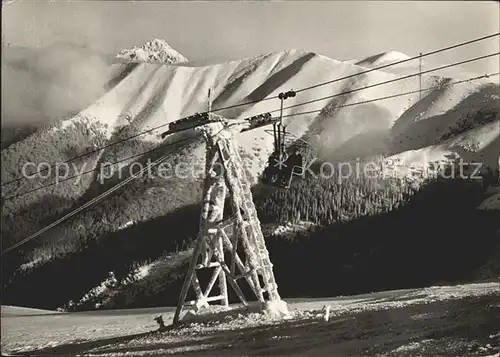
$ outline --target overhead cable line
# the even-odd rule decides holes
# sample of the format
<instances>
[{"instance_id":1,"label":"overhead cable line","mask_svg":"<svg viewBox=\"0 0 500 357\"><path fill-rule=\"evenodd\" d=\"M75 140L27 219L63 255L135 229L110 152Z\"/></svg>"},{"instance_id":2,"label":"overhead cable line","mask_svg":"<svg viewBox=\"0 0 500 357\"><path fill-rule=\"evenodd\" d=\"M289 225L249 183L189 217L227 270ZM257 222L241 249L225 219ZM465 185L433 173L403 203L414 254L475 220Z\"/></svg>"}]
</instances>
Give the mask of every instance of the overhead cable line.
<instances>
[{"instance_id":1,"label":"overhead cable line","mask_svg":"<svg viewBox=\"0 0 500 357\"><path fill-rule=\"evenodd\" d=\"M329 109L336 109L358 105L366 104L383 100L385 100L418 93L421 91L427 91L437 89L448 86L455 85L476 80L490 77L500 75L500 71L492 74L487 74L467 79L448 83L430 87L417 90L380 97L369 100L329 107ZM291 114L283 115L283 118L288 117L318 113L324 110L324 109L320 109Z\"/></svg>"},{"instance_id":2,"label":"overhead cable line","mask_svg":"<svg viewBox=\"0 0 500 357\"><path fill-rule=\"evenodd\" d=\"M296 104L285 107L282 109L284 110L296 107L313 103L349 94L359 91L364 90L383 85L403 80L417 76L421 74L429 73L444 69L449 68L463 64L472 62L480 60L491 57L500 55L500 52L482 56L459 62L435 68L431 69L425 71L420 73L416 73L409 75L373 84L366 86L327 96ZM280 109L275 110L269 112L271 113L280 111Z\"/></svg>"},{"instance_id":3,"label":"overhead cable line","mask_svg":"<svg viewBox=\"0 0 500 357\"><path fill-rule=\"evenodd\" d=\"M332 109L338 109L346 107L356 106L399 97L414 94L420 91L427 91L472 81L495 76L500 75L500 71L496 73L483 75L462 80L452 82L412 91L376 98L364 101L329 107ZM5 200L9 200L55 185L87 174L95 171L99 168L95 168L73 176L62 179L61 181L55 182L3 199ZM160 146L151 150L147 151L131 156L122 159L109 164L115 164L135 158L157 150L189 140L191 139L188 138L164 145ZM318 113L325 109L324 108L303 112L283 115L283 118Z\"/></svg>"},{"instance_id":4,"label":"overhead cable line","mask_svg":"<svg viewBox=\"0 0 500 357\"><path fill-rule=\"evenodd\" d=\"M3 254L8 252L39 236L62 222L103 199L110 194L141 175L152 167L157 166L172 154L173 152L164 155L150 164L139 172L131 176L93 199L76 209L54 222L19 242L2 251ZM442 85L435 86L398 94L377 98L370 100L342 105L334 107L333 108L339 108L365 104L412 94L444 87ZM492 74L488 74L445 84L444 86L449 86L489 77L500 75L500 71ZM285 115L282 117L289 117L320 112L324 109L310 111ZM161 147L157 148L134 156L144 155L143 154L154 151ZM168 145L172 145L189 139L184 139ZM180 147L179 150L185 147L190 143L188 143ZM123 161L127 160L133 157L128 157L120 161ZM78 176L84 175L83 173Z\"/></svg>"},{"instance_id":5,"label":"overhead cable line","mask_svg":"<svg viewBox=\"0 0 500 357\"><path fill-rule=\"evenodd\" d=\"M298 93L308 90L354 77L407 62L417 59L453 49L491 38L498 36L500 33L497 33L453 45L406 59L381 66L375 67L365 71L359 72L353 74L299 89L293 92ZM130 140L154 131L169 125L169 122L156 127L143 131L129 137L121 139L71 158L61 163L68 163L78 159L92 154L113 146ZM265 101L273 99L279 98L279 95L274 96L252 101L232 105L211 110L211 112L216 112ZM25 177L21 176L1 184L2 187L25 179ZM30 175L40 174L56 166L57 164L32 173ZM472 60L467 61L459 63L461 64L471 62ZM329 98L325 97L317 100L317 101ZM426 71L419 74L428 73L431 71Z\"/></svg>"},{"instance_id":6,"label":"overhead cable line","mask_svg":"<svg viewBox=\"0 0 500 357\"><path fill-rule=\"evenodd\" d=\"M298 93L313 89L340 81L356 77L364 74L383 69L400 64L425 57L430 56L442 52L457 48L477 42L492 38L500 35L500 31L499 33L497 33L478 38L436 50L418 55L410 58L375 67L370 69L342 77L320 83L306 87L304 87L294 91L296 93ZM273 96L258 100L250 101L243 103L216 109L212 110L213 112L218 111L234 108L241 106L253 104L260 102L278 98L280 96L278 95Z\"/></svg>"},{"instance_id":7,"label":"overhead cable line","mask_svg":"<svg viewBox=\"0 0 500 357\"><path fill-rule=\"evenodd\" d=\"M363 87L357 88L332 95L319 98L285 107L282 109L284 110L329 99L367 89L403 80L423 74L432 72L480 60L499 55L500 52L474 58L427 70L423 72L416 73L409 75L392 79L387 81L380 82ZM166 126L170 124L168 123L139 133L133 136L119 140L88 152L82 154L62 162L61 164L69 163L77 159L102 150L120 143L124 142ZM54 164L54 165L35 172L27 176L31 176L42 173L51 169L59 164ZM22 176L20 177L2 184L4 186L24 179L27 177ZM278 112L280 109L270 111L270 113Z\"/></svg>"},{"instance_id":8,"label":"overhead cable line","mask_svg":"<svg viewBox=\"0 0 500 357\"><path fill-rule=\"evenodd\" d=\"M140 170L138 173L134 174L96 197L52 223L46 226L35 233L22 240L11 246L1 252L2 255L18 247L39 236L54 227L71 217L75 215L105 198L112 193L125 185L135 179L141 176L148 170L160 164L169 157L173 153L167 153Z\"/></svg>"},{"instance_id":9,"label":"overhead cable line","mask_svg":"<svg viewBox=\"0 0 500 357\"><path fill-rule=\"evenodd\" d=\"M500 35L500 32L493 34L475 39L450 46L422 54L406 59L394 62L384 65L380 66L364 71L354 74L332 80L296 90L295 92L298 93L315 88L343 80L355 77L355 76L364 74L379 70L407 62L436 54L442 52L457 48L477 42L492 38Z\"/></svg>"},{"instance_id":10,"label":"overhead cable line","mask_svg":"<svg viewBox=\"0 0 500 357\"><path fill-rule=\"evenodd\" d=\"M132 175L123 181L119 183L72 211L51 224L46 226L35 233L18 242L1 252L2 255L16 248L37 237L71 217L96 203L133 180L141 176L147 171L154 167L159 165L176 151L165 154L151 163L137 173ZM170 144L168 145L173 145L183 141L189 141L177 149L180 150L196 140L192 138L186 138ZM161 147L167 146L165 144ZM153 149L148 152L154 151Z\"/></svg>"},{"instance_id":11,"label":"overhead cable line","mask_svg":"<svg viewBox=\"0 0 500 357\"><path fill-rule=\"evenodd\" d=\"M61 183L97 171L100 167L94 168L81 173L56 181L46 185L29 190L25 192L4 198L3 201L11 200L32 193ZM156 151L160 149L175 145L185 141L192 140L191 138L185 138L187 139L182 139L172 143L161 145L153 149L130 156L124 158L110 163L108 164L117 164L131 159L137 157Z\"/></svg>"},{"instance_id":12,"label":"overhead cable line","mask_svg":"<svg viewBox=\"0 0 500 357\"><path fill-rule=\"evenodd\" d=\"M167 123L151 129L146 130L132 136L121 139L105 145L84 153L71 158L60 163L53 164L52 166L46 168L32 173L27 176L31 176L39 174L49 170L57 166L58 165L68 163L74 161L78 159L98 152L113 146L130 140L161 128L168 125ZM22 175L21 177L11 180L1 184L2 187L25 179Z\"/></svg>"}]
</instances>

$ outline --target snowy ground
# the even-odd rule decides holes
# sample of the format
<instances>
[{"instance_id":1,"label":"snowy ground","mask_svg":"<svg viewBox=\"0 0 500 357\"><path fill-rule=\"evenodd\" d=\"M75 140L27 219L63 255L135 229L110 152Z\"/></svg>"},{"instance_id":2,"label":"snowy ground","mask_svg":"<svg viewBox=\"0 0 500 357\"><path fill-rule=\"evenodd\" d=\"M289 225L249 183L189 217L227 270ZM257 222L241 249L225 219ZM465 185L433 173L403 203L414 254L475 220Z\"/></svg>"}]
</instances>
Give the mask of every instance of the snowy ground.
<instances>
[{"instance_id":1,"label":"snowy ground","mask_svg":"<svg viewBox=\"0 0 500 357\"><path fill-rule=\"evenodd\" d=\"M161 314L168 326L173 316L174 308L119 310L79 313L47 313L42 311L2 306L2 354L35 355L136 356L159 356L180 354L198 356L381 356L499 356L500 344L500 283L482 283L456 286L394 291L326 299L289 299L290 317L282 321L254 313L223 317L217 322L194 323L159 333L153 318ZM331 306L329 322L325 322L323 309L325 305Z\"/></svg>"}]
</instances>

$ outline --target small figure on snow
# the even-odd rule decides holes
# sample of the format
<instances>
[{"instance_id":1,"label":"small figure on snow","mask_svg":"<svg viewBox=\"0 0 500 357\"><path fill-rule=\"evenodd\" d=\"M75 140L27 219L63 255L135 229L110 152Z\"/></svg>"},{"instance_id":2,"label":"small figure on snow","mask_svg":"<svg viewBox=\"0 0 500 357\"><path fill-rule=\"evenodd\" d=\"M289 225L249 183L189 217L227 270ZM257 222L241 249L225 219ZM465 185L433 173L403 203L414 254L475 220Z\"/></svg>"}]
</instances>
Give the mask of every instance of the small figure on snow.
<instances>
[{"instance_id":1,"label":"small figure on snow","mask_svg":"<svg viewBox=\"0 0 500 357\"><path fill-rule=\"evenodd\" d=\"M323 309L324 317L324 321L327 322L329 321L330 311L330 305L324 305Z\"/></svg>"},{"instance_id":2,"label":"small figure on snow","mask_svg":"<svg viewBox=\"0 0 500 357\"><path fill-rule=\"evenodd\" d=\"M154 321L158 323L159 327L160 328L156 331L160 332L165 331L167 328L164 323L163 317L160 315L156 317L155 316Z\"/></svg>"}]
</instances>

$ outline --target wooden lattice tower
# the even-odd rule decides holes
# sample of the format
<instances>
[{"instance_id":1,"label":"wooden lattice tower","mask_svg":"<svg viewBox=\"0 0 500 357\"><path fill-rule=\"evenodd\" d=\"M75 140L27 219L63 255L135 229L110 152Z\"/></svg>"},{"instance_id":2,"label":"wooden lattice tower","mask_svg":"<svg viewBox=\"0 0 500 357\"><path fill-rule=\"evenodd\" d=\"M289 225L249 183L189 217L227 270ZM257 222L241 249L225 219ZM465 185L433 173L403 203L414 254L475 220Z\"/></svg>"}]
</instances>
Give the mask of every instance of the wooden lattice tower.
<instances>
[{"instance_id":1,"label":"wooden lattice tower","mask_svg":"<svg viewBox=\"0 0 500 357\"><path fill-rule=\"evenodd\" d=\"M227 283L231 286L242 303L247 307L248 303L238 282L245 279L259 302L273 301L280 302L280 298L269 255L253 201L250 185L243 168L243 164L232 134L223 121L218 123L208 124L203 127L206 143L206 173L203 194L202 210L199 225L199 231L192 257L182 288L173 322L175 324L179 322L181 312L185 306L191 306L196 310L206 307L213 301L220 301L223 306L228 306L228 296ZM207 286L203 290L196 272L202 269L214 269ZM224 218L224 206L227 194L231 200L232 217ZM196 299L192 301L185 301L191 286L196 294ZM217 280L220 293L215 296L209 296Z\"/></svg>"}]
</instances>

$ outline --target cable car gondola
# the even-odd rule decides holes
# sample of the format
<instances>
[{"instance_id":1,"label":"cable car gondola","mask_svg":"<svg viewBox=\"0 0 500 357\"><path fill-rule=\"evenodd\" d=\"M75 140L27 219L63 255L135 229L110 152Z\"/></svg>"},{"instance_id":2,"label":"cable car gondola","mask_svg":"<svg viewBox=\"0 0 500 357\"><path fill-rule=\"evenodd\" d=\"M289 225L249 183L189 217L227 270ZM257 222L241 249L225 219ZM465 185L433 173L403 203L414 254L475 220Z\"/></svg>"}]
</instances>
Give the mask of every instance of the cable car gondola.
<instances>
[{"instance_id":1,"label":"cable car gondola","mask_svg":"<svg viewBox=\"0 0 500 357\"><path fill-rule=\"evenodd\" d=\"M274 150L269 159L266 167L263 173L261 183L268 184L277 187L288 188L291 184L294 176L299 176L303 177L305 170L303 156L309 157L311 151L311 147L307 142L291 134L286 132L286 127L282 124L283 112L283 102L287 99L296 96L296 92L292 90L278 94L281 103L279 120L273 123ZM286 139L291 137L292 143L287 150ZM286 152L291 151L290 155Z\"/></svg>"},{"instance_id":2,"label":"cable car gondola","mask_svg":"<svg viewBox=\"0 0 500 357\"><path fill-rule=\"evenodd\" d=\"M311 155L312 149L309 143L302 139L286 131L284 126L278 123L273 130L273 134L275 139L273 152L270 156L261 178L261 182L266 185L283 188L289 188L295 176L296 177L303 177L305 173L305 166ZM266 133L271 133L267 129Z\"/></svg>"}]
</instances>

